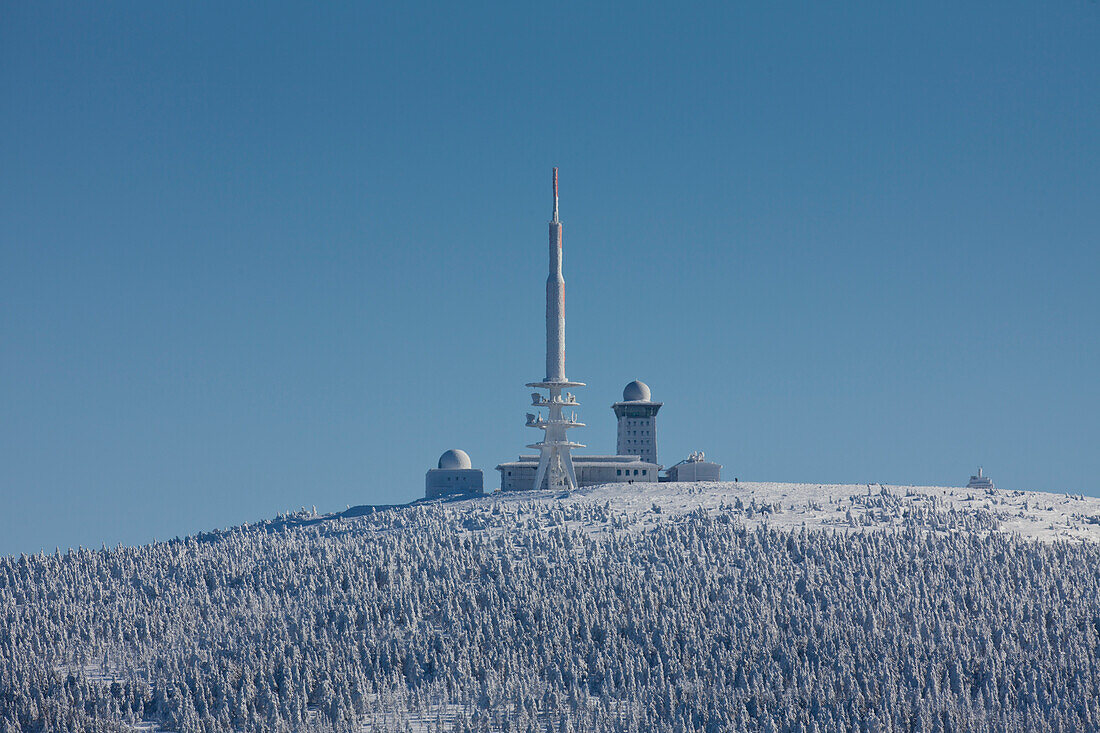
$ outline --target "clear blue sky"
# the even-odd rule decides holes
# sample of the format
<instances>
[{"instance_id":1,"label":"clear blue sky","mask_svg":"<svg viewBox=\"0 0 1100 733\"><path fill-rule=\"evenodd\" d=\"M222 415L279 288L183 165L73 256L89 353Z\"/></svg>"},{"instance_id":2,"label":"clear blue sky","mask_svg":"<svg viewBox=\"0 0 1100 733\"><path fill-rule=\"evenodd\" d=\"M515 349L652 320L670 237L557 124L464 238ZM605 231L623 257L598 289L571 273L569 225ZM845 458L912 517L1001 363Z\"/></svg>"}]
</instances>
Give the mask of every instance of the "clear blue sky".
<instances>
[{"instance_id":1,"label":"clear blue sky","mask_svg":"<svg viewBox=\"0 0 1100 733\"><path fill-rule=\"evenodd\" d=\"M642 378L665 405L659 419L660 457L667 465L699 448L744 480L962 484L980 462L1002 487L1100 493L1100 4L1066 2L567 4L4 3L0 44L0 553L147 541L270 517L289 509L407 501L422 495L424 472L447 447L463 447L496 487L495 464L526 450L527 381L543 376L543 295L551 166L560 165L568 309L567 374L584 382L581 441L600 453L614 451L613 403L626 381Z\"/></svg>"}]
</instances>

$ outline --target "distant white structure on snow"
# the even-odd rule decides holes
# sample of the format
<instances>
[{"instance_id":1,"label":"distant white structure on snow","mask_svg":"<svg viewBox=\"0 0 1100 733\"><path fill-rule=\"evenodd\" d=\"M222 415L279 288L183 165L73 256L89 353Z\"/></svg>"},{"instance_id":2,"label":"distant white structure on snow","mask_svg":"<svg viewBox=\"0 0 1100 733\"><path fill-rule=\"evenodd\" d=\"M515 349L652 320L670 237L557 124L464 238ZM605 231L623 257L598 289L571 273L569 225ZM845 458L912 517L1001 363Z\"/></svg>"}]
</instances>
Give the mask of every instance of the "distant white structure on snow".
<instances>
[{"instance_id":1,"label":"distant white structure on snow","mask_svg":"<svg viewBox=\"0 0 1100 733\"><path fill-rule=\"evenodd\" d=\"M701 451L693 453L686 459L670 467L667 472L667 480L672 482L689 481L720 481L721 465L716 463L705 460L705 454Z\"/></svg>"},{"instance_id":2,"label":"distant white structure on snow","mask_svg":"<svg viewBox=\"0 0 1100 733\"><path fill-rule=\"evenodd\" d=\"M994 483L990 478L983 476L983 468L979 465L979 470L976 476L971 474L967 488L972 489L994 489L995 487Z\"/></svg>"}]
</instances>

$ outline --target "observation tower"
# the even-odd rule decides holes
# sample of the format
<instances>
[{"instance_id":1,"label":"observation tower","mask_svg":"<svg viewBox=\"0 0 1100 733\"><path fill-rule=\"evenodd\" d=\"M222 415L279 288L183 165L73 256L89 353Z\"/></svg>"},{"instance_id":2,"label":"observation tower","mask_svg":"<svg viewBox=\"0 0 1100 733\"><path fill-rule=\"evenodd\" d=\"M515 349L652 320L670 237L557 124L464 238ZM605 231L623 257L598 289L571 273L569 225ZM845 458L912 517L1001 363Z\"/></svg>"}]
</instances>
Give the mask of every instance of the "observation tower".
<instances>
[{"instance_id":1,"label":"observation tower","mask_svg":"<svg viewBox=\"0 0 1100 733\"><path fill-rule=\"evenodd\" d=\"M574 408L579 405L574 395L564 390L586 386L582 383L569 381L565 375L565 323L564 280L562 274L562 238L558 210L558 168L553 168L553 216L549 226L549 273L546 286L546 375L544 380L528 383L527 387L548 391L548 396L538 392L532 393L532 405L539 409L536 414L527 413L527 426L544 430L543 440L527 447L541 451L533 488L541 489L545 480L547 489L577 489L578 483L571 455L571 449L586 447L567 438L567 429L584 426L578 420ZM544 407L547 412L546 418L541 414ZM566 409L570 409L569 415L564 414Z\"/></svg>"}]
</instances>

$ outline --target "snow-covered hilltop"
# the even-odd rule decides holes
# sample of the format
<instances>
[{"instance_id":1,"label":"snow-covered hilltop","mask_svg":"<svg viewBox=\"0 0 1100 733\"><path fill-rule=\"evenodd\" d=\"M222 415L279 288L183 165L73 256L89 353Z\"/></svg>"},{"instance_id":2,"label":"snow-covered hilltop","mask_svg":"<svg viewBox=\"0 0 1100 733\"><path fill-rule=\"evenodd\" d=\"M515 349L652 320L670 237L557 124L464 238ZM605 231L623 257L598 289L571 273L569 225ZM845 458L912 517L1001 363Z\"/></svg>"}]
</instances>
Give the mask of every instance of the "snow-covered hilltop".
<instances>
[{"instance_id":1,"label":"snow-covered hilltop","mask_svg":"<svg viewBox=\"0 0 1100 733\"><path fill-rule=\"evenodd\" d=\"M0 731L371 731L597 731L1100 730L1100 544L1095 542L1100 501L1046 494L935 488L729 483L616 485L560 493L528 492L294 517L149 546L0 558Z\"/></svg>"},{"instance_id":2,"label":"snow-covered hilltop","mask_svg":"<svg viewBox=\"0 0 1100 733\"><path fill-rule=\"evenodd\" d=\"M902 528L914 524L944 531L951 526L929 523L928 515L941 515L949 522L953 516L966 515L986 528L1040 540L1083 540L1100 542L1100 498L1031 491L986 490L946 487L899 486L878 484L805 484L742 482L713 483L653 483L611 484L565 492L500 493L466 502L573 503L594 502L608 505L613 511L628 515L634 528L650 527L656 519L655 508L668 517L700 510L727 513L752 525L762 522L777 528L837 529Z\"/></svg>"}]
</instances>

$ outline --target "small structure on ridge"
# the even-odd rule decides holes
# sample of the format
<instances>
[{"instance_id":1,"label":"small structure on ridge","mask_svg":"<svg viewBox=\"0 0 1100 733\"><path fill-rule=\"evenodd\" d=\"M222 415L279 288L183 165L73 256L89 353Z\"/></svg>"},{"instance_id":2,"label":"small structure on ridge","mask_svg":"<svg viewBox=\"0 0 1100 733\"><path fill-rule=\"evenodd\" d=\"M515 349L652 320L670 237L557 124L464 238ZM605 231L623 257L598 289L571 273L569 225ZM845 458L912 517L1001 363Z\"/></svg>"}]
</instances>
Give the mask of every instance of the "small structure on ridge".
<instances>
[{"instance_id":1,"label":"small structure on ridge","mask_svg":"<svg viewBox=\"0 0 1100 733\"><path fill-rule=\"evenodd\" d=\"M450 449L443 453L438 460L437 468L428 470L426 474L425 487L425 498L433 499L451 495L481 495L483 491L483 471L473 468L469 455L461 449Z\"/></svg>"}]
</instances>

